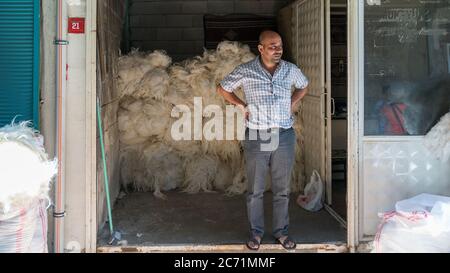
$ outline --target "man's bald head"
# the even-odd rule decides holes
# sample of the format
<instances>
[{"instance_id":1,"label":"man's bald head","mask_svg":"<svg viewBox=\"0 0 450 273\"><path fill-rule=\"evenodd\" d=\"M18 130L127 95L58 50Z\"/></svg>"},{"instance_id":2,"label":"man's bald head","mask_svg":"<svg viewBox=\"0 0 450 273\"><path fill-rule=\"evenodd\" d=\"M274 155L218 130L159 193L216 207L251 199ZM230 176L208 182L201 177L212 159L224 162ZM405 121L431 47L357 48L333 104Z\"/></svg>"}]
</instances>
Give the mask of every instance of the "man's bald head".
<instances>
[{"instance_id":1,"label":"man's bald head","mask_svg":"<svg viewBox=\"0 0 450 273\"><path fill-rule=\"evenodd\" d=\"M267 42L272 40L279 39L281 40L281 36L276 32L275 31L267 30L262 32L259 37L259 43L260 45L264 45Z\"/></svg>"}]
</instances>

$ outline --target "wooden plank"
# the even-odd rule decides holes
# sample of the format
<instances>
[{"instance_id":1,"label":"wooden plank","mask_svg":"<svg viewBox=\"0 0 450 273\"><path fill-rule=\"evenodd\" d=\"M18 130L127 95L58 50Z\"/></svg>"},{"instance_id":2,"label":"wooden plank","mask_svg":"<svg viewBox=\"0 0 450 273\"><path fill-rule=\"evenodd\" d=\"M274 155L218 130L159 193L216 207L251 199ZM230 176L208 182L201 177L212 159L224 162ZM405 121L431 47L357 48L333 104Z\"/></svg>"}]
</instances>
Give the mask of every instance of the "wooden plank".
<instances>
[{"instance_id":1,"label":"wooden plank","mask_svg":"<svg viewBox=\"0 0 450 273\"><path fill-rule=\"evenodd\" d=\"M97 253L168 253L172 252L183 253L206 253L204 252L213 253L219 253L223 252L232 253L243 253L250 252L245 245L178 245L174 246L122 246L114 247L116 246L97 247ZM343 244L300 244L295 251L288 251L295 253L344 253L348 252L347 246ZM269 252L278 252L282 253L287 251L283 249L281 245L265 244L260 247L260 253Z\"/></svg>"}]
</instances>

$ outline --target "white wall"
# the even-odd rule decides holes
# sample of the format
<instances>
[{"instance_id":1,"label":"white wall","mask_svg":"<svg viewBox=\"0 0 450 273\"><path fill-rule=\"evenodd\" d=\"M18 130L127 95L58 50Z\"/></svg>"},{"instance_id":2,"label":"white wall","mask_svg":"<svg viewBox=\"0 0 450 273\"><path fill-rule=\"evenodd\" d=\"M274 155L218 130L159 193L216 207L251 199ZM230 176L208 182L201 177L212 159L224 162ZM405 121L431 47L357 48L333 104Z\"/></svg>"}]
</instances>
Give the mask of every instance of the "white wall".
<instances>
[{"instance_id":1,"label":"white wall","mask_svg":"<svg viewBox=\"0 0 450 273\"><path fill-rule=\"evenodd\" d=\"M88 123L86 115L86 34L71 34L67 37L69 41L68 50L67 99L66 132L66 138L63 142L66 149L66 160L62 163L66 169L65 192L66 198L65 237L65 245L79 246L80 250L85 248L86 236L86 194L87 164L87 141L86 128ZM41 107L40 111L41 125L41 132L44 136L46 152L53 158L56 153L56 48L54 44L56 36L57 10L57 1L51 0L42 0L41 29L42 33L41 46ZM72 1L73 5L68 7L68 17L86 17L86 0ZM54 229L52 216L53 210L49 210L49 251L53 252L53 233ZM52 200L54 200L54 186L51 191Z\"/></svg>"},{"instance_id":2,"label":"white wall","mask_svg":"<svg viewBox=\"0 0 450 273\"><path fill-rule=\"evenodd\" d=\"M69 43L67 57L68 67L66 99L67 103L66 113L66 135L65 144L66 158L64 164L66 177L65 184L66 207L65 228L65 245L74 242L79 243L81 248L84 248L85 239L86 207L86 201L85 197L86 191L86 168L85 164L86 160L86 87L85 75L86 63L86 34L68 34ZM86 17L86 0L79 1L71 1L72 5L68 5L68 17Z\"/></svg>"}]
</instances>

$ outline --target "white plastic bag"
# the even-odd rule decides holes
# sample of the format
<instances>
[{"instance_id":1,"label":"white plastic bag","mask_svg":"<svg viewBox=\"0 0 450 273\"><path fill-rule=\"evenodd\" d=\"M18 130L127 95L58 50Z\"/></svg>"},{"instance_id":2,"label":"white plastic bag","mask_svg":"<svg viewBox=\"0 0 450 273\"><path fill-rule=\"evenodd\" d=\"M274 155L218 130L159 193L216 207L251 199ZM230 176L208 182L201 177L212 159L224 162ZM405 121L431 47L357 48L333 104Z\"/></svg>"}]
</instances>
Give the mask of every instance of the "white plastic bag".
<instances>
[{"instance_id":1,"label":"white plastic bag","mask_svg":"<svg viewBox=\"0 0 450 273\"><path fill-rule=\"evenodd\" d=\"M15 208L7 214L0 214L0 253L48 253L47 240L47 207L45 200L35 200L25 207L21 208Z\"/></svg>"},{"instance_id":2,"label":"white plastic bag","mask_svg":"<svg viewBox=\"0 0 450 273\"><path fill-rule=\"evenodd\" d=\"M310 181L306 187L305 186L304 195L300 195L297 200L298 205L299 205L306 210L316 212L323 208L324 192L324 186L320 176L318 172L314 170L311 177Z\"/></svg>"},{"instance_id":3,"label":"white plastic bag","mask_svg":"<svg viewBox=\"0 0 450 273\"><path fill-rule=\"evenodd\" d=\"M388 213L381 214L382 221L375 238L375 247L374 252L379 253L450 253L450 197L423 194L413 198L396 203L396 211Z\"/></svg>"}]
</instances>

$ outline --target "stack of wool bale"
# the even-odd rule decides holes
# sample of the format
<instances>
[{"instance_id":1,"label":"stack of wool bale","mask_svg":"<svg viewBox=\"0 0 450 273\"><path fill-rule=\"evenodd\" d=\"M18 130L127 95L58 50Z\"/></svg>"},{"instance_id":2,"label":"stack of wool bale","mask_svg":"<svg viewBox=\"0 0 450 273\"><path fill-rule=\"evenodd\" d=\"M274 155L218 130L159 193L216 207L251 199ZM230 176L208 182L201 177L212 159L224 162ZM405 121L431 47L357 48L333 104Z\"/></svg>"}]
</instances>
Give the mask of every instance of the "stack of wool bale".
<instances>
[{"instance_id":1,"label":"stack of wool bale","mask_svg":"<svg viewBox=\"0 0 450 273\"><path fill-rule=\"evenodd\" d=\"M217 106L223 109L223 133L226 129L225 123L232 121L235 128L243 122L243 116L238 114L234 117L226 116L226 102L216 91L218 84L239 65L253 60L255 56L247 46L232 42L222 42L215 51L205 51L203 55L172 65L171 58L162 51L157 51L147 54L135 51L119 60L118 88L121 95L119 115L119 124L121 148L121 180L124 187L140 191L153 191L157 197L165 197L161 192L177 189L190 193L217 191L223 191L231 195L242 194L247 190L243 150L239 140L206 140L202 131L215 132L214 122L207 122L215 117L214 111L208 111L208 106ZM299 137L295 169L293 173L292 189L295 193L303 188L304 174L303 159L300 150L302 143L300 121L294 126ZM172 126L182 117L192 119L192 125L195 121L194 108L200 109L200 125L187 128L190 136L189 140L174 140ZM241 99L246 98L240 89L237 94ZM199 140L194 140L194 135L201 136Z\"/></svg>"}]
</instances>

